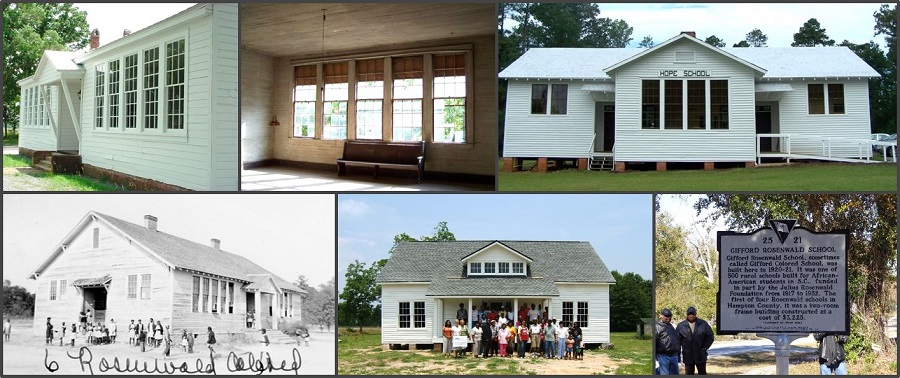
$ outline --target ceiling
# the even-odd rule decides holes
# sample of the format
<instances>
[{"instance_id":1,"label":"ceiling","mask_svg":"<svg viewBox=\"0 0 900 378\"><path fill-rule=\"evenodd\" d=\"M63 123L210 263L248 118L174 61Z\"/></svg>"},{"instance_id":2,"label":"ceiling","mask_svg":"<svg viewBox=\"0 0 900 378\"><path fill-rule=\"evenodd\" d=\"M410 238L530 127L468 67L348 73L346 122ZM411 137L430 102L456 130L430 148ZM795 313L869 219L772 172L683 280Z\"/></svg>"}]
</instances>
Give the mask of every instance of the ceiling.
<instances>
[{"instance_id":1,"label":"ceiling","mask_svg":"<svg viewBox=\"0 0 900 378\"><path fill-rule=\"evenodd\" d=\"M324 39L325 55L335 55L371 50L376 47L389 47L476 36L493 35L497 27L495 5L491 3L483 4L427 3L300 3L254 4L240 4L241 46L276 57L297 57L321 55L323 50L323 8L326 16Z\"/></svg>"}]
</instances>

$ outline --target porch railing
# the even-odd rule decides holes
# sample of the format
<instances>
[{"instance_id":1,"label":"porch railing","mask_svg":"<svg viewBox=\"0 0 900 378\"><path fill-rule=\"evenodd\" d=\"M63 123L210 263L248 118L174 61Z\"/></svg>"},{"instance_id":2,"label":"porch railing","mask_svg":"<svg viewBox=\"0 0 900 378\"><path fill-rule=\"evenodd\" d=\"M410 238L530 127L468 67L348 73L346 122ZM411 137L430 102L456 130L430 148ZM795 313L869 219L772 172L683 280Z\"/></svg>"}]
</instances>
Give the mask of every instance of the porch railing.
<instances>
[{"instance_id":1,"label":"porch railing","mask_svg":"<svg viewBox=\"0 0 900 378\"><path fill-rule=\"evenodd\" d=\"M897 162L896 143L863 139L839 138L793 134L757 134L756 150L757 164L761 163L761 158L785 158L789 163L791 159L809 159L833 161L870 163L876 161L872 159L873 147L881 147L884 161L888 161L889 155L892 162ZM773 141L778 141L772 145L779 146L773 151L762 151L763 138ZM847 151L856 150L855 154Z\"/></svg>"}]
</instances>

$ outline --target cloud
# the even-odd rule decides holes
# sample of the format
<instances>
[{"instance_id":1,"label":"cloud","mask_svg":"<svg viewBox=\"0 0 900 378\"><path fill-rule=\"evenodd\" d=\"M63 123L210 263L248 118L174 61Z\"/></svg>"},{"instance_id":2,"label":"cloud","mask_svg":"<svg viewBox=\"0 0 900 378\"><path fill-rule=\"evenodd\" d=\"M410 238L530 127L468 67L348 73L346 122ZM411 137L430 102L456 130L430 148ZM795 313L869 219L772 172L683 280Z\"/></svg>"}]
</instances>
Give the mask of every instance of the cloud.
<instances>
[{"instance_id":1,"label":"cloud","mask_svg":"<svg viewBox=\"0 0 900 378\"><path fill-rule=\"evenodd\" d=\"M372 211L372 206L363 201L352 199L346 199L340 201L338 206L339 216L356 217L361 217L366 215Z\"/></svg>"}]
</instances>

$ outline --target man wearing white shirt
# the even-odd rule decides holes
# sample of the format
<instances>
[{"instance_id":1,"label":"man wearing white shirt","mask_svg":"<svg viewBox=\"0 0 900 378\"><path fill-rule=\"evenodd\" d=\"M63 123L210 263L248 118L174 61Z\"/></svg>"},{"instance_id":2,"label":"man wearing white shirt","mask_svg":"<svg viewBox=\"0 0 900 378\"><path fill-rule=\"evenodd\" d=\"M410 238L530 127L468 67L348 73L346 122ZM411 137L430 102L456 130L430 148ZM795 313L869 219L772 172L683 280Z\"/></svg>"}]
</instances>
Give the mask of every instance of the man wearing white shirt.
<instances>
[{"instance_id":1,"label":"man wearing white shirt","mask_svg":"<svg viewBox=\"0 0 900 378\"><path fill-rule=\"evenodd\" d=\"M536 308L535 304L533 303L532 302L530 310L528 312L528 318L529 322L533 322L535 320L539 317L540 313Z\"/></svg>"},{"instance_id":2,"label":"man wearing white shirt","mask_svg":"<svg viewBox=\"0 0 900 378\"><path fill-rule=\"evenodd\" d=\"M531 358L535 358L540 351L540 341L541 327L535 319L531 323L529 331L531 342Z\"/></svg>"}]
</instances>

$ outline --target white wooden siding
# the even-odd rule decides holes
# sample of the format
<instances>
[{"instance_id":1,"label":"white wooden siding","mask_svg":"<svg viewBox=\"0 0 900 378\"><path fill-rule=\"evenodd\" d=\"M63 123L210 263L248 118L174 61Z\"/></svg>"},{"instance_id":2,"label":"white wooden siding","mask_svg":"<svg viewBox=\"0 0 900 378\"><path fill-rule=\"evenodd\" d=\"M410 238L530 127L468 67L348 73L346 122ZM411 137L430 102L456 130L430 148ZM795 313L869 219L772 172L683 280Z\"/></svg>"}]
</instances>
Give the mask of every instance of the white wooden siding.
<instances>
[{"instance_id":1,"label":"white wooden siding","mask_svg":"<svg viewBox=\"0 0 900 378\"><path fill-rule=\"evenodd\" d=\"M388 284L382 284L382 344L429 344L433 342L434 332L433 324L435 311L434 300L425 296L428 284ZM399 328L399 302L406 302L414 302L417 301L425 301L425 328ZM410 303L411 325L414 321L414 304Z\"/></svg>"},{"instance_id":2,"label":"white wooden siding","mask_svg":"<svg viewBox=\"0 0 900 378\"><path fill-rule=\"evenodd\" d=\"M257 162L273 158L273 127L268 124L272 121L273 110L273 97L275 68L275 59L269 56L247 49L241 49L241 119L242 163ZM279 123L292 123L291 118L279 119Z\"/></svg>"},{"instance_id":3,"label":"white wooden siding","mask_svg":"<svg viewBox=\"0 0 900 378\"><path fill-rule=\"evenodd\" d=\"M190 332L204 334L207 326L211 326L215 332L233 332L242 331L246 326L246 294L241 289L245 284L236 281L220 280L221 282L234 282L234 298L233 313L227 313L227 300L224 313L210 313L211 306L207 305L207 312L202 312L202 304L198 304L198 312L193 312L193 274L176 270L173 281L173 333L179 334L183 328ZM203 297L202 281L201 286L200 301ZM199 276L202 278L209 276ZM217 300L221 303L221 299Z\"/></svg>"},{"instance_id":4,"label":"white wooden siding","mask_svg":"<svg viewBox=\"0 0 900 378\"><path fill-rule=\"evenodd\" d=\"M613 72L616 80L616 103L615 116L616 134L615 153L617 161L680 162L755 161L755 112L754 71L744 65L684 39L662 48L647 56ZM712 80L727 79L729 87L729 128L725 130L687 130L641 129L641 79L659 80L659 70L708 70ZM695 51L696 63L674 63L674 53L676 51Z\"/></svg>"},{"instance_id":5,"label":"white wooden siding","mask_svg":"<svg viewBox=\"0 0 900 378\"><path fill-rule=\"evenodd\" d=\"M76 133L75 127L66 100L65 95L61 86L53 86L51 95L53 112L53 118L56 123L59 135L58 149L68 151L77 151L79 148L79 142ZM77 95L72 95L73 100L77 99Z\"/></svg>"},{"instance_id":6,"label":"white wooden siding","mask_svg":"<svg viewBox=\"0 0 900 378\"><path fill-rule=\"evenodd\" d=\"M557 284L560 295L551 299L550 308L551 317L562 320L562 302L588 302L588 327L582 327L583 335L583 341L588 344L599 343L605 344L610 342L610 315L609 292L609 284ZM577 303L573 303L574 316L577 316Z\"/></svg>"},{"instance_id":7,"label":"white wooden siding","mask_svg":"<svg viewBox=\"0 0 900 378\"><path fill-rule=\"evenodd\" d=\"M483 263L481 272L484 273L484 262L493 262L497 263L502 262L510 262L509 273L512 273L512 262L520 262L524 264L523 269L527 270L528 262L520 256L512 252L508 249L500 245L492 245L466 260L466 268L468 272L468 264L475 262ZM499 272L499 265L495 265L495 274Z\"/></svg>"},{"instance_id":8,"label":"white wooden siding","mask_svg":"<svg viewBox=\"0 0 900 378\"><path fill-rule=\"evenodd\" d=\"M50 126L27 125L22 123L18 129L20 136L18 146L36 151L57 151L57 137ZM33 84L29 83L23 85L20 89L20 98L25 99L25 88L39 88ZM25 106L21 106L19 116L20 122L25 119ZM50 97L52 102L53 96ZM48 62L48 66L52 67ZM24 105L24 101L21 102Z\"/></svg>"},{"instance_id":9,"label":"white wooden siding","mask_svg":"<svg viewBox=\"0 0 900 378\"><path fill-rule=\"evenodd\" d=\"M213 57L210 62L212 66L212 126L211 131L212 157L210 190L236 190L239 184L238 149L239 130L238 103L238 67L239 63L238 52L238 4L213 4L212 27L212 49Z\"/></svg>"},{"instance_id":10,"label":"white wooden siding","mask_svg":"<svg viewBox=\"0 0 900 378\"><path fill-rule=\"evenodd\" d=\"M127 325L131 319L143 319L145 324L151 316L155 320L161 320L164 325L172 323L172 274L165 265L141 251L113 231L101 223L94 221L88 224L68 245L62 254L44 270L37 282L34 324L36 335L44 332L47 317L51 317L56 330L62 322L77 322L83 301L81 291L70 285L77 279L94 278L110 275L112 279L109 285L105 322L115 318L120 331L127 330ZM50 280L67 279L66 297L56 301L49 301ZM150 299L140 299L141 274L151 274L151 290ZM137 298L128 299L128 275L137 275ZM99 248L93 248L93 230L96 226L100 228Z\"/></svg>"},{"instance_id":11,"label":"white wooden siding","mask_svg":"<svg viewBox=\"0 0 900 378\"><path fill-rule=\"evenodd\" d=\"M779 112L779 123L780 133L789 134L800 134L834 138L859 139L866 140L870 138L871 129L869 107L868 80L851 80L845 81L827 80L810 81L792 82L793 91L785 92L780 101ZM808 115L808 87L809 83L824 84L843 84L844 88L845 114L835 115ZM817 154L821 152L821 143L808 141L802 142L795 139L792 143L792 153ZM833 156L858 156L858 149L855 144L843 143L833 143L832 148Z\"/></svg>"},{"instance_id":12,"label":"white wooden siding","mask_svg":"<svg viewBox=\"0 0 900 378\"><path fill-rule=\"evenodd\" d=\"M510 79L508 83L504 134L503 157L537 157L584 158L588 156L594 132L594 112L595 102L589 91L581 91L581 86L592 83L588 81L549 81L543 80L539 81ZM532 84L568 84L568 95L567 114L561 115L540 114L536 115L531 114L531 96Z\"/></svg>"}]
</instances>

